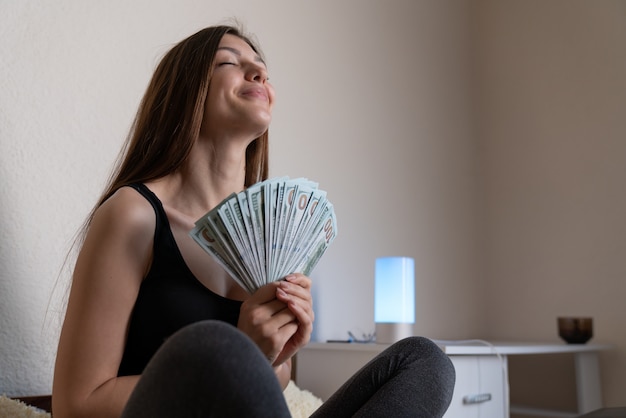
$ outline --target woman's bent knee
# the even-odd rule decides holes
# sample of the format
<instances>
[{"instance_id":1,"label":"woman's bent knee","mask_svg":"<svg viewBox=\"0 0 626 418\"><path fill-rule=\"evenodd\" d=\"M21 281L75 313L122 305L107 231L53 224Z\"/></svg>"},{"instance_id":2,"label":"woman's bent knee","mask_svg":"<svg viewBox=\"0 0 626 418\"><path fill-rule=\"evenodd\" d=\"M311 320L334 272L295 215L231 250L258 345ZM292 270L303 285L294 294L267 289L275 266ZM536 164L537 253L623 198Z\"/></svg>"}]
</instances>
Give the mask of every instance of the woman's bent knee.
<instances>
[{"instance_id":1,"label":"woman's bent knee","mask_svg":"<svg viewBox=\"0 0 626 418\"><path fill-rule=\"evenodd\" d=\"M438 379L441 387L447 388L451 391L453 390L456 378L456 374L454 366L450 359L436 343L429 339L424 337L415 336L406 338L396 343L401 351L412 357L414 361L418 363L418 367L427 369L431 371L433 377Z\"/></svg>"}]
</instances>

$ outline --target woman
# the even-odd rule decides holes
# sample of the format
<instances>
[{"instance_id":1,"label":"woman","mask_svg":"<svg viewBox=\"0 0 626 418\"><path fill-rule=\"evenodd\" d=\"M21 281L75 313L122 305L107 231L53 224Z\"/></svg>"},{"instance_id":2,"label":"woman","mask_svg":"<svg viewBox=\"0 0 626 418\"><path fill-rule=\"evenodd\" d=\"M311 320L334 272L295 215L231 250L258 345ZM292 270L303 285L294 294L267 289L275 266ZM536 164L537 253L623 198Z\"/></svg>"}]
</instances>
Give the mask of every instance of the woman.
<instances>
[{"instance_id":1,"label":"woman","mask_svg":"<svg viewBox=\"0 0 626 418\"><path fill-rule=\"evenodd\" d=\"M291 359L309 340L314 319L310 279L296 272L249 295L231 279L226 272L187 235L195 221L229 195L268 177L268 131L275 93L268 81L267 70L258 48L235 27L219 26L202 30L172 47L158 66L142 102L122 158L111 181L87 221L82 245L75 267L66 316L60 338L53 387L54 418L72 417L243 416L289 417L282 393L291 375ZM447 357L427 340L414 338L397 345L358 374L316 413L322 416L352 416L360 413L371 417L376 409L387 414L399 404L411 404L406 413L441 416L450 402L455 373Z\"/></svg>"}]
</instances>

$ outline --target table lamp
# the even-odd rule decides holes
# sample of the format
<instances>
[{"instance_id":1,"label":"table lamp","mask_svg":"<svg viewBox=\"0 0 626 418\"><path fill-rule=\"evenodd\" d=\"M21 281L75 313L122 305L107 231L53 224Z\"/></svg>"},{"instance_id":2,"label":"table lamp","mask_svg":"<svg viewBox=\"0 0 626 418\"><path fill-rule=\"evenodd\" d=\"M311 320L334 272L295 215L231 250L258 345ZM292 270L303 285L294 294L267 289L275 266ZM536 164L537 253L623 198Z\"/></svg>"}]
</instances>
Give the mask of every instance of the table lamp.
<instances>
[{"instance_id":1,"label":"table lamp","mask_svg":"<svg viewBox=\"0 0 626 418\"><path fill-rule=\"evenodd\" d=\"M383 257L376 259L375 276L375 307L374 311L376 338L376 343L392 343L413 335L413 325L415 321L415 294L414 259L407 257Z\"/></svg>"}]
</instances>

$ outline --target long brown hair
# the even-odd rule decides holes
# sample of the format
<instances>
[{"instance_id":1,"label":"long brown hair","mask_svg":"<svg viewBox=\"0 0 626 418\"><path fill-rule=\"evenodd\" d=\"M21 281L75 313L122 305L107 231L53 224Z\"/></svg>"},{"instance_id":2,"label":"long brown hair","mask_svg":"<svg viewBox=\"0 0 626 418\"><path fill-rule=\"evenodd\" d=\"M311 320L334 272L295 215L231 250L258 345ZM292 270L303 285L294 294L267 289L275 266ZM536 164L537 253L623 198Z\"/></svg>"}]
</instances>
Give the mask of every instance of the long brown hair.
<instances>
[{"instance_id":1,"label":"long brown hair","mask_svg":"<svg viewBox=\"0 0 626 418\"><path fill-rule=\"evenodd\" d=\"M96 209L118 189L131 183L151 181L165 176L177 170L187 159L193 144L199 134L203 118L205 103L215 64L215 55L222 37L226 34L235 35L247 42L256 53L261 55L260 49L242 30L232 26L223 25L205 28L176 44L162 59L157 67L140 105L132 127L107 186L87 220L89 225ZM268 133L267 131L249 145L246 151L245 188L268 177Z\"/></svg>"}]
</instances>

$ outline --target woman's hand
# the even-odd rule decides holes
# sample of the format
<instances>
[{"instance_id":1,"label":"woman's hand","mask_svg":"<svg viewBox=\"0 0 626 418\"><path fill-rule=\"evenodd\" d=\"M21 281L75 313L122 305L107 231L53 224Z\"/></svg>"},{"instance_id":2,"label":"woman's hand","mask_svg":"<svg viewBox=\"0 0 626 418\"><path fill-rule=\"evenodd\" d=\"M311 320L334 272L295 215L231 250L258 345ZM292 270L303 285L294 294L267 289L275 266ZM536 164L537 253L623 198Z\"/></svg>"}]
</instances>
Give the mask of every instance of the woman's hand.
<instances>
[{"instance_id":1,"label":"woman's hand","mask_svg":"<svg viewBox=\"0 0 626 418\"><path fill-rule=\"evenodd\" d=\"M311 287L311 280L302 274L293 274L288 276L282 281L271 283L262 287L243 303L241 308L238 328L248 335L259 347L274 367L279 366L294 355L301 347L307 344L310 339L314 317L312 306Z\"/></svg>"},{"instance_id":2,"label":"woman's hand","mask_svg":"<svg viewBox=\"0 0 626 418\"><path fill-rule=\"evenodd\" d=\"M296 273L286 277L284 281L278 282L278 288L276 292L277 299L286 304L291 313L295 316L297 325L297 330L286 343L283 348L282 352L278 354L277 362L286 360L296 354L298 350L309 342L313 326L314 318L314 313L312 305L311 286L311 280L302 274Z\"/></svg>"},{"instance_id":3,"label":"woman's hand","mask_svg":"<svg viewBox=\"0 0 626 418\"><path fill-rule=\"evenodd\" d=\"M276 361L285 344L297 330L296 316L290 310L287 304L277 299L277 293L279 286L278 281L264 286L243 302L237 327L251 338L266 356L272 365L279 365Z\"/></svg>"}]
</instances>

